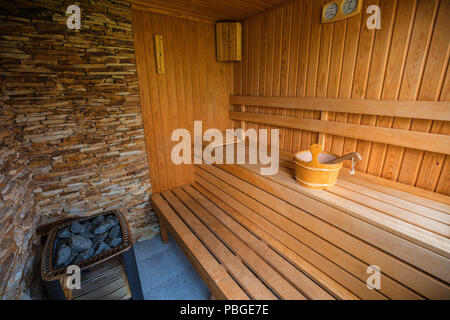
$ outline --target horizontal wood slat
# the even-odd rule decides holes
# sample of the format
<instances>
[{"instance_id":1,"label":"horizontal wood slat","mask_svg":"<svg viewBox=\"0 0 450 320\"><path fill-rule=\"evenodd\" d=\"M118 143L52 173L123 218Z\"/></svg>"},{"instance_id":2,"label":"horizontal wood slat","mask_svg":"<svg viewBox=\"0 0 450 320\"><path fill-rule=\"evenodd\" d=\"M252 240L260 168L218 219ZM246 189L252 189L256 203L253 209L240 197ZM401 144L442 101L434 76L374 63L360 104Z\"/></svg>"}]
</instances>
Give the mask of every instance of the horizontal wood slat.
<instances>
[{"instance_id":1,"label":"horizontal wood slat","mask_svg":"<svg viewBox=\"0 0 450 320\"><path fill-rule=\"evenodd\" d=\"M199 240L190 230L160 194L155 194L151 196L152 205L160 221L163 222L191 262L207 284L209 288L215 296L221 299L250 299L245 293L230 276L225 269L209 252L206 247L203 246Z\"/></svg>"},{"instance_id":2,"label":"horizontal wood slat","mask_svg":"<svg viewBox=\"0 0 450 320\"><path fill-rule=\"evenodd\" d=\"M443 102L427 101L398 101L355 99L314 98L300 97L272 97L250 96L230 96L230 104L264 107L321 111L340 112L386 116L402 117L424 119L450 121L450 102L442 101Z\"/></svg>"},{"instance_id":3,"label":"horizontal wood slat","mask_svg":"<svg viewBox=\"0 0 450 320\"><path fill-rule=\"evenodd\" d=\"M333 122L324 120L304 119L300 119L291 117L250 113L234 111L230 111L230 119L270 125L280 127L311 131L358 139L399 146L445 154L450 154L450 136L397 129L386 128L346 123Z\"/></svg>"}]
</instances>

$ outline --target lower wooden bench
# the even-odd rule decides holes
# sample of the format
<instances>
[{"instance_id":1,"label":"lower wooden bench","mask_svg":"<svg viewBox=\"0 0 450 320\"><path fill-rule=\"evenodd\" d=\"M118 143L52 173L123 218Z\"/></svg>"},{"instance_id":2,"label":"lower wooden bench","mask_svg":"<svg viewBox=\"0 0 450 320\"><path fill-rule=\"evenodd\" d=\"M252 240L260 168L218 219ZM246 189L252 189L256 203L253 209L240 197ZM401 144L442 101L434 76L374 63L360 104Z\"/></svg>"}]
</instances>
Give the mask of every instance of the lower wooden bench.
<instances>
[{"instance_id":1,"label":"lower wooden bench","mask_svg":"<svg viewBox=\"0 0 450 320\"><path fill-rule=\"evenodd\" d=\"M160 220L162 240L167 240L167 231L173 236L211 290L213 296L222 299L450 299L449 276L450 265L449 216L450 208L448 198L396 188L393 184L384 185L381 181L360 175L351 178L344 171L338 184L330 190L312 190L300 186L292 178L292 164L289 157L283 157L279 174L272 176L259 176L259 166L239 165L195 166L195 183L152 195L152 205ZM381 269L381 289L369 289L366 283L368 277L367 268L374 265Z\"/></svg>"}]
</instances>

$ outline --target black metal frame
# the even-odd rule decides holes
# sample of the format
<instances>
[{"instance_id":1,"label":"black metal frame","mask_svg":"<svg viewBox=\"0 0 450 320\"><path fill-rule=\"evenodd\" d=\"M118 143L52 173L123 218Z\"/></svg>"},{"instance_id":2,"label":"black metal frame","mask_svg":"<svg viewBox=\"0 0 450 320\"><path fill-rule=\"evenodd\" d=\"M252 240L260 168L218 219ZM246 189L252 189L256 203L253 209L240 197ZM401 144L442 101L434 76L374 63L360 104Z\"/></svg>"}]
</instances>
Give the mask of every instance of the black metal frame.
<instances>
[{"instance_id":1,"label":"black metal frame","mask_svg":"<svg viewBox=\"0 0 450 320\"><path fill-rule=\"evenodd\" d=\"M132 297L131 300L144 300L138 269L135 256L134 246L132 245L128 250L124 251L119 254L122 258L125 271L128 281L128 283ZM60 279L49 281L44 281L45 286L49 295L51 300L65 300L67 299L65 295L61 284ZM109 260L104 261L99 263L107 263Z\"/></svg>"}]
</instances>

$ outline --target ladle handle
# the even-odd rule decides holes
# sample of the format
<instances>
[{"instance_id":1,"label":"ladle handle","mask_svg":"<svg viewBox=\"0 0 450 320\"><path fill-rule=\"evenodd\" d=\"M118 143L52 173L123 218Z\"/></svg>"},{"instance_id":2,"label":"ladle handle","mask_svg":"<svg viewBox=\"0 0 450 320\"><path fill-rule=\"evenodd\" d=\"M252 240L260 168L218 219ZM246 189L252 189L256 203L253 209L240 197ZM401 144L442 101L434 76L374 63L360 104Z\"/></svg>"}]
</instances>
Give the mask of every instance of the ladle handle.
<instances>
[{"instance_id":1,"label":"ladle handle","mask_svg":"<svg viewBox=\"0 0 450 320\"><path fill-rule=\"evenodd\" d=\"M331 160L325 163L328 164L336 164L346 160L350 160L354 158L354 159L358 161L362 160L362 158L360 154L356 152L352 152Z\"/></svg>"},{"instance_id":2,"label":"ladle handle","mask_svg":"<svg viewBox=\"0 0 450 320\"><path fill-rule=\"evenodd\" d=\"M319 164L319 160L318 159L319 155L322 151L322 145L318 144L312 144L310 147L310 151L312 155L311 165L313 166L317 166Z\"/></svg>"}]
</instances>

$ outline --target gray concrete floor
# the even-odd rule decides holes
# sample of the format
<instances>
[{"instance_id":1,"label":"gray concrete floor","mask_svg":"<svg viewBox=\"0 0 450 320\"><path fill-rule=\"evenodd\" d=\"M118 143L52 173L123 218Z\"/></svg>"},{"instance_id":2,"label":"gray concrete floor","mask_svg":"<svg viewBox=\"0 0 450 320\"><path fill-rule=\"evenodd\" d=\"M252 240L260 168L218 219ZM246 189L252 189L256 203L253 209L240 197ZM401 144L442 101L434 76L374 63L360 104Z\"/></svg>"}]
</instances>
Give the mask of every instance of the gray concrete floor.
<instances>
[{"instance_id":1,"label":"gray concrete floor","mask_svg":"<svg viewBox=\"0 0 450 320\"><path fill-rule=\"evenodd\" d=\"M174 299L185 300L198 299L196 300L209 299L210 294L209 290L182 251L170 235L168 243L162 243L159 235L152 239L136 243L135 248L136 258L145 299L154 300L172 300Z\"/></svg>"}]
</instances>

